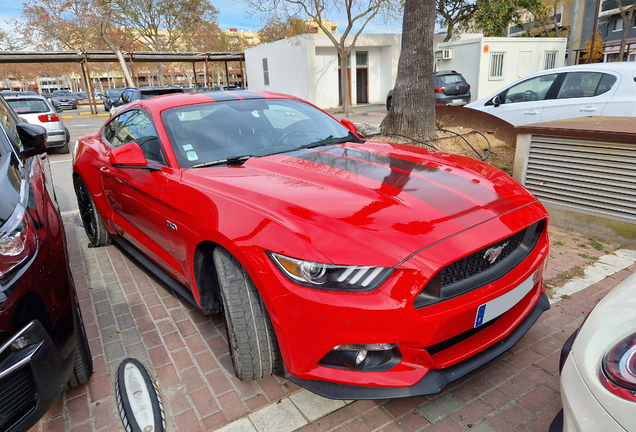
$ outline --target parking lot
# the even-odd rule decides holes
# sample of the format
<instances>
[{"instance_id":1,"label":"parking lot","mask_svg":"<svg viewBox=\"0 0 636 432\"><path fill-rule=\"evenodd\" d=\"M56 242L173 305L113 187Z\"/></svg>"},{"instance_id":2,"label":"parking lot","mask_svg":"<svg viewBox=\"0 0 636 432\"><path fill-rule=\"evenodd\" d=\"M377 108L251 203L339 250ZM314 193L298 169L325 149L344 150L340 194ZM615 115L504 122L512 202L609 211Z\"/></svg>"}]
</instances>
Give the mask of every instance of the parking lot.
<instances>
[{"instance_id":1,"label":"parking lot","mask_svg":"<svg viewBox=\"0 0 636 432\"><path fill-rule=\"evenodd\" d=\"M71 133L71 154L49 154L49 159L58 201L65 221L71 265L94 360L94 373L88 384L63 394L33 431L122 431L114 395L114 377L120 362L128 356L139 359L158 381L166 410L167 430L184 432L219 429L225 431L399 431L545 431L560 408L558 362L561 346L599 300L617 283L636 270L636 265L620 268L608 277L562 299L556 298L552 307L512 349L476 371L455 382L439 395L380 401L331 401L314 395L277 375L249 384L234 377L221 315L204 316L147 272L115 245L90 249L84 230L75 224L77 208L71 177L72 144L79 135L96 132L108 118L82 114L75 110L62 113L74 117L63 121ZM576 266L588 264L590 260L620 253L621 244L602 240L603 247L600 251L590 246L590 235L551 228L551 254L546 279L555 277Z\"/></svg>"}]
</instances>

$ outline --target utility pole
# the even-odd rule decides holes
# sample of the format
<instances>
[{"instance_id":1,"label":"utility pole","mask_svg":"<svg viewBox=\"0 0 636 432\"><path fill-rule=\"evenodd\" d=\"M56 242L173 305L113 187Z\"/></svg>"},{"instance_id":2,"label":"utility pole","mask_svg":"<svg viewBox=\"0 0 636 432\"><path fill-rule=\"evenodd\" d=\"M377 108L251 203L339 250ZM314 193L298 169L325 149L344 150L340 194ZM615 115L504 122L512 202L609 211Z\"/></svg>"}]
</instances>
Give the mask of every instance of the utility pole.
<instances>
[{"instance_id":1,"label":"utility pole","mask_svg":"<svg viewBox=\"0 0 636 432\"><path fill-rule=\"evenodd\" d=\"M567 65L569 66L573 64L573 47L575 40L576 29L577 25L578 13L578 6L579 0L574 0L573 3L572 17L572 21L569 35L568 48L568 52Z\"/></svg>"}]
</instances>

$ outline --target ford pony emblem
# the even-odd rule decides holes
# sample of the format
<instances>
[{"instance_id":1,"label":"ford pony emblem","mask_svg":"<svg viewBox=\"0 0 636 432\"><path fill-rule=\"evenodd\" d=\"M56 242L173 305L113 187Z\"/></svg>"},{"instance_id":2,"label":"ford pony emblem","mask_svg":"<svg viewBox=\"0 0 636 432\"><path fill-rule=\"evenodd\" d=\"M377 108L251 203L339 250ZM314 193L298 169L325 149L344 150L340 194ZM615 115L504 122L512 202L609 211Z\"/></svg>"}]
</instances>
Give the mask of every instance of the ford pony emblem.
<instances>
[{"instance_id":1,"label":"ford pony emblem","mask_svg":"<svg viewBox=\"0 0 636 432\"><path fill-rule=\"evenodd\" d=\"M498 258L501 254L502 250L509 244L507 242L502 245L497 247L492 247L487 250L483 258L488 260L490 264L493 264Z\"/></svg>"}]
</instances>

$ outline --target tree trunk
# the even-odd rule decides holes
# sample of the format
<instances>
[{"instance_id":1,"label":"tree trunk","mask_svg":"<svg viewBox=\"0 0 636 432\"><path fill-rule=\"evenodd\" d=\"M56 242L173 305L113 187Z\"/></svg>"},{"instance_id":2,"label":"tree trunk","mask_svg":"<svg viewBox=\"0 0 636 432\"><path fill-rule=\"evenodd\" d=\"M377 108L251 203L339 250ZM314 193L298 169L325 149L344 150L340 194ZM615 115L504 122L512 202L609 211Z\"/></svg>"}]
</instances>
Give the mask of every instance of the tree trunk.
<instances>
[{"instance_id":1,"label":"tree trunk","mask_svg":"<svg viewBox=\"0 0 636 432\"><path fill-rule=\"evenodd\" d=\"M398 66L397 79L392 99L391 108L381 125L381 131L389 133L396 133L426 139L432 139L435 135L435 108L433 74L434 57L433 52L433 40L435 21L436 0L406 0L404 11L402 45Z\"/></svg>"},{"instance_id":2,"label":"tree trunk","mask_svg":"<svg viewBox=\"0 0 636 432\"><path fill-rule=\"evenodd\" d=\"M627 12L621 10L621 17L623 21L623 25L621 37L620 48L618 57L618 61L625 61L625 47L628 35L628 31L630 27L633 10L632 8Z\"/></svg>"},{"instance_id":3,"label":"tree trunk","mask_svg":"<svg viewBox=\"0 0 636 432\"><path fill-rule=\"evenodd\" d=\"M340 76L341 86L340 86L342 105L342 109L344 113L351 113L351 106L349 84L349 74L348 57L348 53L342 45L337 47L337 51L339 55L340 61Z\"/></svg>"},{"instance_id":4,"label":"tree trunk","mask_svg":"<svg viewBox=\"0 0 636 432\"><path fill-rule=\"evenodd\" d=\"M164 86L165 84L164 79L163 64L164 63L161 62L157 63L157 68L158 74L157 72L159 84L160 86Z\"/></svg>"},{"instance_id":5,"label":"tree trunk","mask_svg":"<svg viewBox=\"0 0 636 432\"><path fill-rule=\"evenodd\" d=\"M449 23L448 26L447 32L445 37L444 42L447 42L451 40L453 33L453 27L452 23Z\"/></svg>"},{"instance_id":6,"label":"tree trunk","mask_svg":"<svg viewBox=\"0 0 636 432\"><path fill-rule=\"evenodd\" d=\"M106 33L106 29L110 20L111 14L110 9L107 9L103 16L101 26L100 32L102 39L105 43L115 54L121 67L124 78L128 87L135 87L133 80L127 68L126 63L121 50L120 47L116 46L108 37Z\"/></svg>"}]
</instances>

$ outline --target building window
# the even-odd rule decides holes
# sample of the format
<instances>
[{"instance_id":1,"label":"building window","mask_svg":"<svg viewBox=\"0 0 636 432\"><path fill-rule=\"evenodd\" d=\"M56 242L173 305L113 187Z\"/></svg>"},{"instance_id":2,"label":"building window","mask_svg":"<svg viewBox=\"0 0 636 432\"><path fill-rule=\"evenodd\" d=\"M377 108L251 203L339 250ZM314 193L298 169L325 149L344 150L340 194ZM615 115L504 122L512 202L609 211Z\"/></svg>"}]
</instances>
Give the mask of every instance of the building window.
<instances>
[{"instance_id":1,"label":"building window","mask_svg":"<svg viewBox=\"0 0 636 432\"><path fill-rule=\"evenodd\" d=\"M490 55L490 63L489 80L503 80L504 76L504 70L505 52L492 52Z\"/></svg>"},{"instance_id":2,"label":"building window","mask_svg":"<svg viewBox=\"0 0 636 432\"><path fill-rule=\"evenodd\" d=\"M270 85L269 78L268 63L267 58L264 58L262 59L263 67L264 81L264 85L268 86Z\"/></svg>"},{"instance_id":3,"label":"building window","mask_svg":"<svg viewBox=\"0 0 636 432\"><path fill-rule=\"evenodd\" d=\"M614 23L613 31L622 31L623 27L623 22L622 18L618 18Z\"/></svg>"},{"instance_id":4,"label":"building window","mask_svg":"<svg viewBox=\"0 0 636 432\"><path fill-rule=\"evenodd\" d=\"M558 51L546 51L544 55L544 70L551 69L556 67L556 60Z\"/></svg>"},{"instance_id":5,"label":"building window","mask_svg":"<svg viewBox=\"0 0 636 432\"><path fill-rule=\"evenodd\" d=\"M368 52L358 51L360 52L356 52L356 66L359 67L367 67L368 65Z\"/></svg>"}]
</instances>

